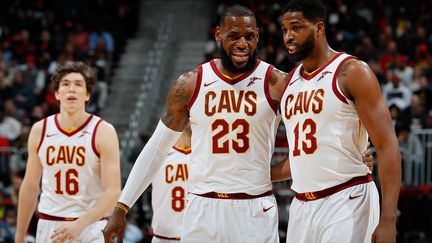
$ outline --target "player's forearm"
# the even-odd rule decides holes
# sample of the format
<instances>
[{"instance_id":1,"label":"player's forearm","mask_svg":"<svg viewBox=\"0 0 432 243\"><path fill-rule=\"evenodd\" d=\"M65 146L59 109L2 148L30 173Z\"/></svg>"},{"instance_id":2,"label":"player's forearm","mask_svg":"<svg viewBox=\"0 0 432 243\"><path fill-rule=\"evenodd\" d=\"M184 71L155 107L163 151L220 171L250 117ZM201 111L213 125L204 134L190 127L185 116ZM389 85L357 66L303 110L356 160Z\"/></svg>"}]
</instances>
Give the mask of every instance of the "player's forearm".
<instances>
[{"instance_id":1,"label":"player's forearm","mask_svg":"<svg viewBox=\"0 0 432 243\"><path fill-rule=\"evenodd\" d=\"M271 167L271 181L274 182L282 181L291 179L291 173L289 163L289 159L287 158L272 166Z\"/></svg>"},{"instance_id":2,"label":"player's forearm","mask_svg":"<svg viewBox=\"0 0 432 243\"><path fill-rule=\"evenodd\" d=\"M90 208L87 213L80 217L78 220L83 226L87 226L95 222L108 215L110 215L120 195L120 188L113 188L109 187L111 188L106 188L103 193L100 197L96 202L93 207Z\"/></svg>"},{"instance_id":3,"label":"player's forearm","mask_svg":"<svg viewBox=\"0 0 432 243\"><path fill-rule=\"evenodd\" d=\"M396 219L396 213L399 194L401 183L401 162L399 148L397 144L381 149L377 148L378 162L378 169L380 180L382 199L382 207L381 218L392 219L390 220Z\"/></svg>"},{"instance_id":4,"label":"player's forearm","mask_svg":"<svg viewBox=\"0 0 432 243\"><path fill-rule=\"evenodd\" d=\"M38 194L39 192L38 188L33 189L27 186L26 186L25 181L20 188L18 204L17 226L16 233L18 235L24 236L26 234L27 230L29 224L36 207Z\"/></svg>"},{"instance_id":5,"label":"player's forearm","mask_svg":"<svg viewBox=\"0 0 432 243\"><path fill-rule=\"evenodd\" d=\"M160 121L153 134L138 157L131 171L121 195L119 201L131 208L139 197L150 184L154 177L159 171L165 158L166 158L168 152L179 138L181 133L168 128L164 123Z\"/></svg>"}]
</instances>

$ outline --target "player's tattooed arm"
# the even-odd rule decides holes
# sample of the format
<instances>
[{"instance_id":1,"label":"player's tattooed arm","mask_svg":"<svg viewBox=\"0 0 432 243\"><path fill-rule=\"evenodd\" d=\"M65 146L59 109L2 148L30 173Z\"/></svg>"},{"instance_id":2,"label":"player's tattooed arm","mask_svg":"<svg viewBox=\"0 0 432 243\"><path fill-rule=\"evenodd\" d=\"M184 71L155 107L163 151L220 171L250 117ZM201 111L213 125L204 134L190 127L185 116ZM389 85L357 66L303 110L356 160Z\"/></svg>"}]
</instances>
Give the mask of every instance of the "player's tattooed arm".
<instances>
[{"instance_id":1,"label":"player's tattooed arm","mask_svg":"<svg viewBox=\"0 0 432 243\"><path fill-rule=\"evenodd\" d=\"M276 105L279 106L280 101L283 94L284 89L286 85L286 83L289 77L289 74L279 70L275 68L273 68L271 74L269 82L268 81L269 86L269 90L271 98Z\"/></svg>"},{"instance_id":2,"label":"player's tattooed arm","mask_svg":"<svg viewBox=\"0 0 432 243\"><path fill-rule=\"evenodd\" d=\"M166 101L166 106L165 111L161 119L164 124L168 127L176 131L182 131L187 124L189 116L189 112L187 107L190 100L194 91L196 82L197 75L197 71L193 70L180 76L173 84L168 93Z\"/></svg>"}]
</instances>

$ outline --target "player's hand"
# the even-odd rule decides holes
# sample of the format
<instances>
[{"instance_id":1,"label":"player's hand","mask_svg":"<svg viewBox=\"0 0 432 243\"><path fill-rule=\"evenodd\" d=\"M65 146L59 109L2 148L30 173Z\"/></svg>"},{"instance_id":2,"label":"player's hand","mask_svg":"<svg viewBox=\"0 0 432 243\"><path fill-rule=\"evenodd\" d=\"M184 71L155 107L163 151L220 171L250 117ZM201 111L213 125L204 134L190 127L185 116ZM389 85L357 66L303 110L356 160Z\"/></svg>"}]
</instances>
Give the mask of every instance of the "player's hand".
<instances>
[{"instance_id":1,"label":"player's hand","mask_svg":"<svg viewBox=\"0 0 432 243\"><path fill-rule=\"evenodd\" d=\"M396 224L395 220L385 220L381 219L380 222L374 232L372 236L372 243L395 243L396 241Z\"/></svg>"},{"instance_id":2,"label":"player's hand","mask_svg":"<svg viewBox=\"0 0 432 243\"><path fill-rule=\"evenodd\" d=\"M117 243L123 243L123 236L126 226L126 219L125 217L126 213L125 211L121 209L116 207L108 222L102 232L103 232L105 243L113 243L113 237L117 235Z\"/></svg>"},{"instance_id":3,"label":"player's hand","mask_svg":"<svg viewBox=\"0 0 432 243\"><path fill-rule=\"evenodd\" d=\"M367 148L362 154L362 158L364 163L366 164L370 171L372 171L374 166L374 158L372 154L373 154L372 150L370 148L370 144L369 142Z\"/></svg>"},{"instance_id":4,"label":"player's hand","mask_svg":"<svg viewBox=\"0 0 432 243\"><path fill-rule=\"evenodd\" d=\"M53 234L50 237L53 243L72 242L80 236L85 227L86 226L82 224L77 220L75 221L66 223L60 227L54 230Z\"/></svg>"}]
</instances>

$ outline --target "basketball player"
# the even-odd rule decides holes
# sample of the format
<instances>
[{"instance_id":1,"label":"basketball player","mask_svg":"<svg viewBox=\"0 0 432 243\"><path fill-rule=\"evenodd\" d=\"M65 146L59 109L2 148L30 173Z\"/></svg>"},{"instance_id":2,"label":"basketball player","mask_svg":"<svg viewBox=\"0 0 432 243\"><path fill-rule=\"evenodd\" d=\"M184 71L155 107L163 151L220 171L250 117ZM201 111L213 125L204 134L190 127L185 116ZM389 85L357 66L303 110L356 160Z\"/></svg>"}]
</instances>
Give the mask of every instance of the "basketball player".
<instances>
[{"instance_id":1,"label":"basketball player","mask_svg":"<svg viewBox=\"0 0 432 243\"><path fill-rule=\"evenodd\" d=\"M190 120L192 132L192 152L190 158L188 188L188 204L185 210L181 238L182 242L278 242L278 219L276 202L271 190L270 163L274 147L275 134L279 121L277 109L288 75L276 69L271 65L257 59L257 44L259 39L255 16L252 11L244 7L236 5L225 10L221 17L220 24L216 29L215 38L220 46L221 59L213 60L200 66L196 69L180 76L169 91L167 99L166 110L155 131L138 158L130 174L113 214L104 230L105 242L112 242L112 236L118 236L121 241L126 223L125 214L150 183L161 166L168 151L179 137L186 125Z\"/></svg>"},{"instance_id":2,"label":"basketball player","mask_svg":"<svg viewBox=\"0 0 432 243\"><path fill-rule=\"evenodd\" d=\"M190 159L191 147L191 131L189 125L184 131L182 135L168 153L167 157L160 171L154 178L152 182L152 203L153 215L152 222L153 236L152 243L162 243L179 242L184 210L186 205L187 186L187 182L189 175L188 168Z\"/></svg>"},{"instance_id":3,"label":"basketball player","mask_svg":"<svg viewBox=\"0 0 432 243\"><path fill-rule=\"evenodd\" d=\"M15 239L17 243L23 243L30 220L35 210L41 182L41 193L38 208L39 219L37 229L36 242L103 242L102 230L106 223L104 217L110 214L120 193L120 173L118 140L114 127L97 116L86 113L85 106L90 98L91 91L95 84L96 78L90 67L79 61L72 64L57 67L51 79L56 88L55 95L60 104L60 113L48 117L34 124L31 130L28 143L28 159L26 173L19 193L18 210L18 219Z\"/></svg>"},{"instance_id":4,"label":"basketball player","mask_svg":"<svg viewBox=\"0 0 432 243\"><path fill-rule=\"evenodd\" d=\"M396 214L401 175L399 146L393 129L389 111L381 94L378 82L373 72L365 63L350 55L330 49L326 39L325 32L326 11L320 0L293 0L286 7L282 16L282 28L284 41L290 58L299 64L290 74L281 102L282 117L285 124L290 150L289 154L291 173L293 181L292 188L297 194L291 206L287 242L396 242ZM369 171L361 161L360 152L366 148L368 137L367 131L377 152L382 198L382 210L380 216L378 192Z\"/></svg>"}]
</instances>

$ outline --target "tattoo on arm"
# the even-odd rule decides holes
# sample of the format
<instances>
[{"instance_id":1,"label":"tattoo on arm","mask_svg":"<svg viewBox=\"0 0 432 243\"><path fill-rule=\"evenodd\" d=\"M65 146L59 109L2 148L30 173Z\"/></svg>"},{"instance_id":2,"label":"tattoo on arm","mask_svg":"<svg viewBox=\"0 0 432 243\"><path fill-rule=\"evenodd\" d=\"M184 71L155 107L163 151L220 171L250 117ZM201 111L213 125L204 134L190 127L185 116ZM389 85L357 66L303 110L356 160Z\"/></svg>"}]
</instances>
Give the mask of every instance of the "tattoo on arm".
<instances>
[{"instance_id":1,"label":"tattoo on arm","mask_svg":"<svg viewBox=\"0 0 432 243\"><path fill-rule=\"evenodd\" d=\"M183 117L187 112L187 107L190 97L190 95L187 89L187 82L195 72L195 71L182 75L176 80L170 90L169 90L166 102L166 110L164 114L161 119L164 124L170 127L178 126L176 119L181 119L185 117Z\"/></svg>"},{"instance_id":2,"label":"tattoo on arm","mask_svg":"<svg viewBox=\"0 0 432 243\"><path fill-rule=\"evenodd\" d=\"M346 77L347 76L347 72L348 68L352 62L352 61L349 60L347 61L344 63L343 63L338 75L338 78Z\"/></svg>"}]
</instances>

